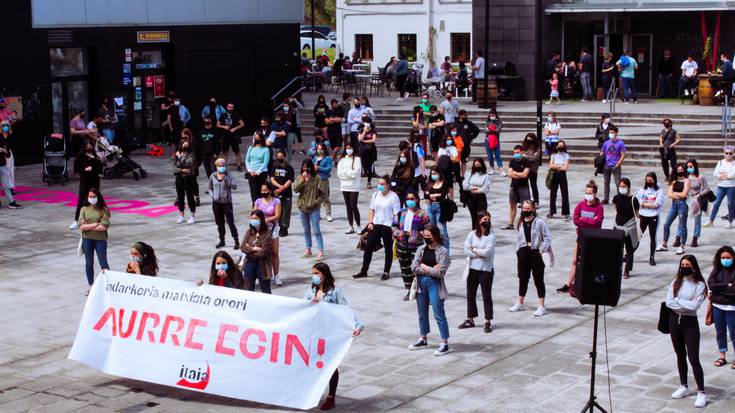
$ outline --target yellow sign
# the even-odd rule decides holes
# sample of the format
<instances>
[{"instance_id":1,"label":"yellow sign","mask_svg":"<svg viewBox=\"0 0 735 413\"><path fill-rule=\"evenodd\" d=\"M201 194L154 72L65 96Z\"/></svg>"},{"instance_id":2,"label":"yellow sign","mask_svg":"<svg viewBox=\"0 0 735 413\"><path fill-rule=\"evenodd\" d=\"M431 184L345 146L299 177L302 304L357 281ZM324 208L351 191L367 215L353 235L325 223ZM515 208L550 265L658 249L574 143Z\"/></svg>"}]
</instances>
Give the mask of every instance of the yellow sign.
<instances>
[{"instance_id":1,"label":"yellow sign","mask_svg":"<svg viewBox=\"0 0 735 413\"><path fill-rule=\"evenodd\" d=\"M170 42L170 31L137 31L137 43L166 43Z\"/></svg>"}]
</instances>

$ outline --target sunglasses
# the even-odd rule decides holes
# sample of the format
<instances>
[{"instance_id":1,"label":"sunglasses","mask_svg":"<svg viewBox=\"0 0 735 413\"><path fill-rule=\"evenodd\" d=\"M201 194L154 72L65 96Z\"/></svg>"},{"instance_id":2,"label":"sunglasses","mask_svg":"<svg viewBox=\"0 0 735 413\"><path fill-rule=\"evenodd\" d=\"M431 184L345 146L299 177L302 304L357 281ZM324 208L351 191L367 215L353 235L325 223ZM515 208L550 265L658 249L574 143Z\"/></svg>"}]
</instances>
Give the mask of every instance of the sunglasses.
<instances>
[{"instance_id":1,"label":"sunglasses","mask_svg":"<svg viewBox=\"0 0 735 413\"><path fill-rule=\"evenodd\" d=\"M725 152L725 155L733 155L733 152Z\"/></svg>"}]
</instances>

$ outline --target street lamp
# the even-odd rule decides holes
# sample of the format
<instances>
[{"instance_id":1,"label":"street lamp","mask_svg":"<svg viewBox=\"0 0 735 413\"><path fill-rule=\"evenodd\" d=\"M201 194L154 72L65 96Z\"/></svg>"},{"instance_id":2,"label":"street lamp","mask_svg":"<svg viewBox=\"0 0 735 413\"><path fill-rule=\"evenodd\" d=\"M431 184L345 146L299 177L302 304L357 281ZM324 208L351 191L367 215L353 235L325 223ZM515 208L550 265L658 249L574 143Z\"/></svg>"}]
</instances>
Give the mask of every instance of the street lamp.
<instances>
[{"instance_id":1,"label":"street lamp","mask_svg":"<svg viewBox=\"0 0 735 413\"><path fill-rule=\"evenodd\" d=\"M484 90L482 102L478 104L478 107L484 109L490 109L491 107L489 102L488 79L489 74L488 71L489 47L489 14L490 2L489 0L485 0L485 6L484 10L485 14L484 19L484 46L483 50L484 60L484 66L483 71L484 75L483 80L483 90ZM479 91L479 88L474 89Z\"/></svg>"}]
</instances>

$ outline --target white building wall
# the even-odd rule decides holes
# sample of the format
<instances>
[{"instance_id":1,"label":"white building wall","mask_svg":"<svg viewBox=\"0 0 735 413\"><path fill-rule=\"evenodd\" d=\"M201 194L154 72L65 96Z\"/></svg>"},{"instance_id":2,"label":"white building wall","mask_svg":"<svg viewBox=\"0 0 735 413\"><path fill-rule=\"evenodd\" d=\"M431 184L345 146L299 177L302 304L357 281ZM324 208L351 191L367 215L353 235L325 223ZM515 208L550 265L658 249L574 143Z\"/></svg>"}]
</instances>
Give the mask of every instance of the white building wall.
<instances>
[{"instance_id":1,"label":"white building wall","mask_svg":"<svg viewBox=\"0 0 735 413\"><path fill-rule=\"evenodd\" d=\"M450 33L472 33L472 0L337 0L336 30L338 42L345 55L351 56L355 49L355 34L373 34L373 52L374 56L372 69L373 73L386 64L390 57L398 55L398 34L416 34L417 44L417 59L427 70L429 65L425 57L427 51L430 26L436 29L434 56L436 64L440 64L444 57L451 54Z\"/></svg>"}]
</instances>

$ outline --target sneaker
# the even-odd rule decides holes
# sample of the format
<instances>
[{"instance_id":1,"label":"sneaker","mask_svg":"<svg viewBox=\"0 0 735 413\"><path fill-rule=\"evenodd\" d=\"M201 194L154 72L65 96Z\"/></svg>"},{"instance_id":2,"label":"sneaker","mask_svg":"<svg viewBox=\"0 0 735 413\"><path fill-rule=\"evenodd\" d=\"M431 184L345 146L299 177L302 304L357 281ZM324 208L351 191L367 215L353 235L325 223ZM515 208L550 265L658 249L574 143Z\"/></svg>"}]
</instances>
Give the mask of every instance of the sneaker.
<instances>
[{"instance_id":1,"label":"sneaker","mask_svg":"<svg viewBox=\"0 0 735 413\"><path fill-rule=\"evenodd\" d=\"M565 293L569 292L570 288L568 285L564 284L564 285L556 290L559 293Z\"/></svg>"},{"instance_id":2,"label":"sneaker","mask_svg":"<svg viewBox=\"0 0 735 413\"><path fill-rule=\"evenodd\" d=\"M508 176L506 172L504 171L503 171L499 174L503 177L507 177Z\"/></svg>"},{"instance_id":3,"label":"sneaker","mask_svg":"<svg viewBox=\"0 0 735 413\"><path fill-rule=\"evenodd\" d=\"M712 227L713 225L713 221L709 220L707 222L703 224L703 227Z\"/></svg>"},{"instance_id":4,"label":"sneaker","mask_svg":"<svg viewBox=\"0 0 735 413\"><path fill-rule=\"evenodd\" d=\"M515 312L524 311L525 309L524 305L520 303L516 303L507 310L510 312Z\"/></svg>"},{"instance_id":5,"label":"sneaker","mask_svg":"<svg viewBox=\"0 0 735 413\"><path fill-rule=\"evenodd\" d=\"M195 224L196 222L196 220L194 216L191 216L187 222L188 225Z\"/></svg>"},{"instance_id":6,"label":"sneaker","mask_svg":"<svg viewBox=\"0 0 735 413\"><path fill-rule=\"evenodd\" d=\"M625 106L626 105L630 103L628 101L624 101Z\"/></svg>"},{"instance_id":7,"label":"sneaker","mask_svg":"<svg viewBox=\"0 0 735 413\"><path fill-rule=\"evenodd\" d=\"M511 224L509 224L501 228L501 230L513 230L516 228Z\"/></svg>"},{"instance_id":8,"label":"sneaker","mask_svg":"<svg viewBox=\"0 0 735 413\"><path fill-rule=\"evenodd\" d=\"M274 276L274 281L276 286L281 286L283 285L283 281L279 274Z\"/></svg>"},{"instance_id":9,"label":"sneaker","mask_svg":"<svg viewBox=\"0 0 735 413\"><path fill-rule=\"evenodd\" d=\"M553 219L555 215L556 214L549 213L545 216L549 219Z\"/></svg>"},{"instance_id":10,"label":"sneaker","mask_svg":"<svg viewBox=\"0 0 735 413\"><path fill-rule=\"evenodd\" d=\"M354 275L353 273L352 278L357 279L361 278L365 278L367 277L367 273L361 272L355 274Z\"/></svg>"},{"instance_id":11,"label":"sneaker","mask_svg":"<svg viewBox=\"0 0 735 413\"><path fill-rule=\"evenodd\" d=\"M242 166L240 165L237 166L237 171L240 172L242 172Z\"/></svg>"},{"instance_id":12,"label":"sneaker","mask_svg":"<svg viewBox=\"0 0 735 413\"><path fill-rule=\"evenodd\" d=\"M488 174L490 175L494 175L495 172L493 168L492 168L488 170Z\"/></svg>"},{"instance_id":13,"label":"sneaker","mask_svg":"<svg viewBox=\"0 0 735 413\"><path fill-rule=\"evenodd\" d=\"M235 250L236 251L240 249L240 245L238 241L236 240L234 241L233 250Z\"/></svg>"},{"instance_id":14,"label":"sneaker","mask_svg":"<svg viewBox=\"0 0 735 413\"><path fill-rule=\"evenodd\" d=\"M680 247L681 245L681 238L680 236L676 236L674 241L672 245L672 247Z\"/></svg>"},{"instance_id":15,"label":"sneaker","mask_svg":"<svg viewBox=\"0 0 735 413\"><path fill-rule=\"evenodd\" d=\"M446 343L442 343L435 351L433 354L435 357L443 356L449 353L450 351L449 345Z\"/></svg>"},{"instance_id":16,"label":"sneaker","mask_svg":"<svg viewBox=\"0 0 735 413\"><path fill-rule=\"evenodd\" d=\"M605 99L603 99L602 102L604 104L609 102Z\"/></svg>"},{"instance_id":17,"label":"sneaker","mask_svg":"<svg viewBox=\"0 0 735 413\"><path fill-rule=\"evenodd\" d=\"M381 275L380 279L382 280L380 281L385 281L389 279L390 277L389 273L384 271Z\"/></svg>"},{"instance_id":18,"label":"sneaker","mask_svg":"<svg viewBox=\"0 0 735 413\"><path fill-rule=\"evenodd\" d=\"M652 266L656 266L656 262L654 256L651 256L649 259L649 265Z\"/></svg>"},{"instance_id":19,"label":"sneaker","mask_svg":"<svg viewBox=\"0 0 735 413\"><path fill-rule=\"evenodd\" d=\"M484 331L485 333L489 333L493 331L492 330L491 323L489 322L485 322L484 327Z\"/></svg>"},{"instance_id":20,"label":"sneaker","mask_svg":"<svg viewBox=\"0 0 735 413\"><path fill-rule=\"evenodd\" d=\"M281 227L279 231L279 237L287 237L288 235L288 229L283 227Z\"/></svg>"},{"instance_id":21,"label":"sneaker","mask_svg":"<svg viewBox=\"0 0 735 413\"><path fill-rule=\"evenodd\" d=\"M534 313L534 317L541 317L547 314L547 312L544 306L539 306Z\"/></svg>"},{"instance_id":22,"label":"sneaker","mask_svg":"<svg viewBox=\"0 0 735 413\"><path fill-rule=\"evenodd\" d=\"M674 399L680 399L686 397L690 394L690 392L687 386L685 386L681 385L677 390L672 393L671 397Z\"/></svg>"},{"instance_id":23,"label":"sneaker","mask_svg":"<svg viewBox=\"0 0 735 413\"><path fill-rule=\"evenodd\" d=\"M408 346L408 350L414 351L415 350L421 350L426 349L428 348L428 344L426 339L424 338L419 338L415 343Z\"/></svg>"},{"instance_id":24,"label":"sneaker","mask_svg":"<svg viewBox=\"0 0 735 413\"><path fill-rule=\"evenodd\" d=\"M12 202L10 202L8 206L9 209L22 209L22 206L21 206L14 201Z\"/></svg>"},{"instance_id":25,"label":"sneaker","mask_svg":"<svg viewBox=\"0 0 735 413\"><path fill-rule=\"evenodd\" d=\"M69 229L71 230L75 230L79 228L78 223L75 221L69 225Z\"/></svg>"},{"instance_id":26,"label":"sneaker","mask_svg":"<svg viewBox=\"0 0 735 413\"><path fill-rule=\"evenodd\" d=\"M703 392L698 392L697 397L695 401L694 406L698 408L702 408L706 406L707 402L707 398L705 393Z\"/></svg>"},{"instance_id":27,"label":"sneaker","mask_svg":"<svg viewBox=\"0 0 735 413\"><path fill-rule=\"evenodd\" d=\"M333 222L333 219L331 215L327 215L327 221L329 222Z\"/></svg>"},{"instance_id":28,"label":"sneaker","mask_svg":"<svg viewBox=\"0 0 735 413\"><path fill-rule=\"evenodd\" d=\"M565 215L564 214L563 219L566 221L570 221L570 215Z\"/></svg>"},{"instance_id":29,"label":"sneaker","mask_svg":"<svg viewBox=\"0 0 735 413\"><path fill-rule=\"evenodd\" d=\"M675 253L677 254L675 255L681 255L685 253L685 250L683 246L682 246L678 248Z\"/></svg>"},{"instance_id":30,"label":"sneaker","mask_svg":"<svg viewBox=\"0 0 735 413\"><path fill-rule=\"evenodd\" d=\"M319 408L323 411L330 410L335 407L335 404L334 397L330 397L328 396Z\"/></svg>"},{"instance_id":31,"label":"sneaker","mask_svg":"<svg viewBox=\"0 0 735 413\"><path fill-rule=\"evenodd\" d=\"M473 320L467 319L465 321L461 323L458 327L458 329L462 329L473 328L475 327L475 324Z\"/></svg>"},{"instance_id":32,"label":"sneaker","mask_svg":"<svg viewBox=\"0 0 735 413\"><path fill-rule=\"evenodd\" d=\"M662 244L658 246L655 251L660 252L664 251L668 251L668 249L666 245Z\"/></svg>"},{"instance_id":33,"label":"sneaker","mask_svg":"<svg viewBox=\"0 0 735 413\"><path fill-rule=\"evenodd\" d=\"M180 215L176 222L178 224L184 223L185 221L185 217Z\"/></svg>"},{"instance_id":34,"label":"sneaker","mask_svg":"<svg viewBox=\"0 0 735 413\"><path fill-rule=\"evenodd\" d=\"M222 240L217 244L216 244L215 248L219 249L220 248L224 247L225 246L225 242Z\"/></svg>"},{"instance_id":35,"label":"sneaker","mask_svg":"<svg viewBox=\"0 0 735 413\"><path fill-rule=\"evenodd\" d=\"M345 230L345 234L354 234L355 232L354 228L352 227L350 227L346 232Z\"/></svg>"}]
</instances>

